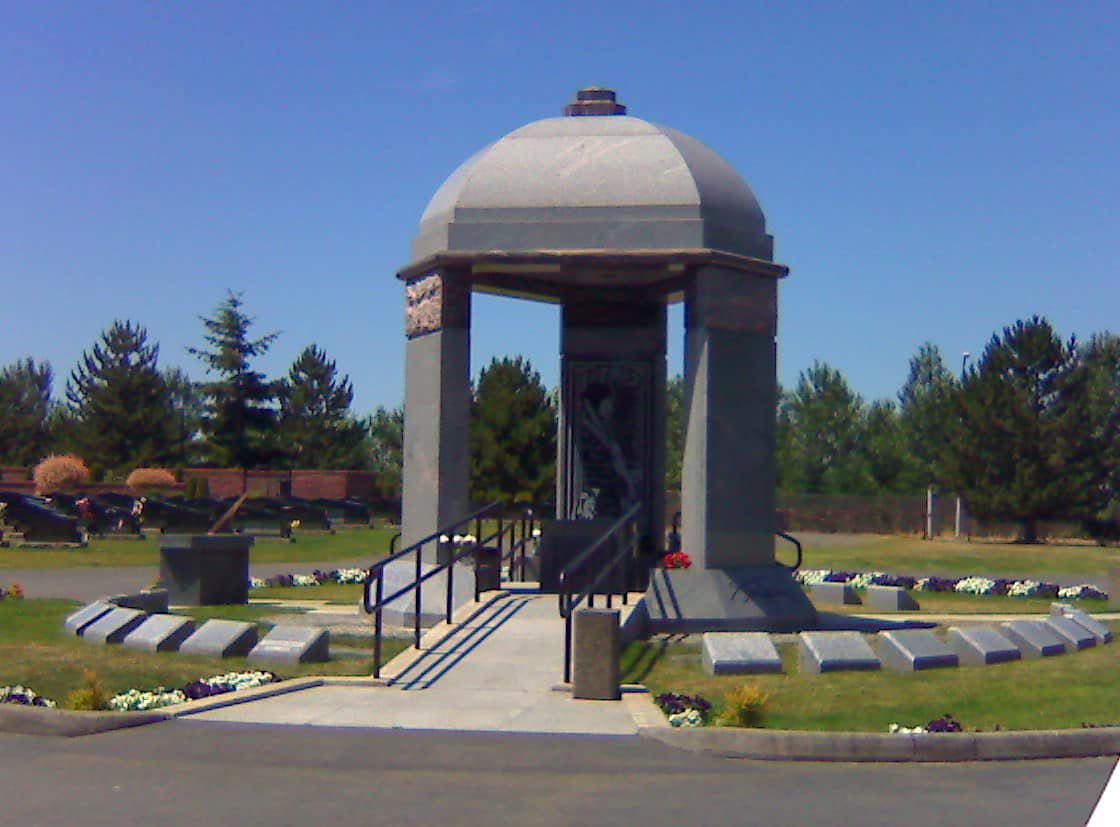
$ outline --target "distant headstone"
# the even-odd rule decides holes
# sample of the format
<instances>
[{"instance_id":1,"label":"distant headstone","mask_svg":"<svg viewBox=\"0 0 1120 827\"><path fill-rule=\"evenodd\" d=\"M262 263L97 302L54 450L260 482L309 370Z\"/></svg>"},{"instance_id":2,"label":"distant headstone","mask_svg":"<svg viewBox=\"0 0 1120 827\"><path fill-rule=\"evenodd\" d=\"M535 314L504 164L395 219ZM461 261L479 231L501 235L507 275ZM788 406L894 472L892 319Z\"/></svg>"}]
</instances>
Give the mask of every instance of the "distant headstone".
<instances>
[{"instance_id":1,"label":"distant headstone","mask_svg":"<svg viewBox=\"0 0 1120 827\"><path fill-rule=\"evenodd\" d=\"M1109 627L1097 620L1080 609L1070 606L1064 606L1061 611L1062 615L1074 621L1093 634L1099 645L1112 642L1113 636Z\"/></svg>"},{"instance_id":2,"label":"distant headstone","mask_svg":"<svg viewBox=\"0 0 1120 827\"><path fill-rule=\"evenodd\" d=\"M864 602L868 609L887 612L900 611L909 611L918 610L920 607L909 591L901 587L869 585L866 590Z\"/></svg>"},{"instance_id":3,"label":"distant headstone","mask_svg":"<svg viewBox=\"0 0 1120 827\"><path fill-rule=\"evenodd\" d=\"M782 671L782 660L769 635L763 632L707 632L702 637L702 659L704 671L711 675L773 673Z\"/></svg>"},{"instance_id":4,"label":"distant headstone","mask_svg":"<svg viewBox=\"0 0 1120 827\"><path fill-rule=\"evenodd\" d=\"M885 630L879 634L879 652L883 665L890 669L901 671L916 671L935 668L954 667L959 666L959 657L938 636L928 629Z\"/></svg>"},{"instance_id":5,"label":"distant headstone","mask_svg":"<svg viewBox=\"0 0 1120 827\"><path fill-rule=\"evenodd\" d=\"M228 534L211 535L165 535L160 547L160 584L168 590L170 602L175 605L213 605L244 604L248 601L249 553L254 541L251 536Z\"/></svg>"},{"instance_id":6,"label":"distant headstone","mask_svg":"<svg viewBox=\"0 0 1120 827\"><path fill-rule=\"evenodd\" d=\"M862 602L854 587L846 583L830 582L822 582L811 585L811 595L815 603L834 605L860 605Z\"/></svg>"},{"instance_id":7,"label":"distant headstone","mask_svg":"<svg viewBox=\"0 0 1120 827\"><path fill-rule=\"evenodd\" d=\"M272 629L253 647L247 656L250 662L264 661L268 662L301 663L323 663L329 660L330 633L327 629L303 626L287 625L277 625Z\"/></svg>"},{"instance_id":8,"label":"distant headstone","mask_svg":"<svg viewBox=\"0 0 1120 827\"><path fill-rule=\"evenodd\" d=\"M1022 659L1022 653L1014 643L994 628L987 625L949 627L946 637L949 648L957 654L961 663L969 665L986 665Z\"/></svg>"},{"instance_id":9,"label":"distant headstone","mask_svg":"<svg viewBox=\"0 0 1120 827\"><path fill-rule=\"evenodd\" d=\"M118 644L132 631L140 625L147 617L146 613L134 609L114 607L85 628L82 635L85 640L99 643Z\"/></svg>"},{"instance_id":10,"label":"distant headstone","mask_svg":"<svg viewBox=\"0 0 1120 827\"><path fill-rule=\"evenodd\" d=\"M148 617L144 622L125 637L122 642L125 647L154 652L177 651L181 645L196 629L195 621L191 618L173 614L155 614Z\"/></svg>"},{"instance_id":11,"label":"distant headstone","mask_svg":"<svg viewBox=\"0 0 1120 827\"><path fill-rule=\"evenodd\" d=\"M1097 642L1095 636L1087 629L1072 619L1064 616L1051 616L1044 621L1056 634L1066 642L1067 651L1074 652L1095 646Z\"/></svg>"},{"instance_id":12,"label":"distant headstone","mask_svg":"<svg viewBox=\"0 0 1120 827\"><path fill-rule=\"evenodd\" d=\"M1053 629L1042 620L1013 620L1001 624L1002 631L1012 642L1018 646L1024 658L1035 658L1059 655L1066 653L1066 645L1064 639L1060 638Z\"/></svg>"},{"instance_id":13,"label":"distant headstone","mask_svg":"<svg viewBox=\"0 0 1120 827\"><path fill-rule=\"evenodd\" d=\"M108 602L99 600L85 606L68 615L64 622L64 627L69 633L81 636L87 627L115 607Z\"/></svg>"},{"instance_id":14,"label":"distant headstone","mask_svg":"<svg viewBox=\"0 0 1120 827\"><path fill-rule=\"evenodd\" d=\"M879 670L881 666L880 661L860 632L850 631L829 632L802 632L799 636L799 662L802 673L819 673L849 670Z\"/></svg>"},{"instance_id":15,"label":"distant headstone","mask_svg":"<svg viewBox=\"0 0 1120 827\"><path fill-rule=\"evenodd\" d=\"M185 640L180 647L180 653L223 657L246 656L258 641L258 627L251 623L218 619L213 619L206 622Z\"/></svg>"},{"instance_id":16,"label":"distant headstone","mask_svg":"<svg viewBox=\"0 0 1120 827\"><path fill-rule=\"evenodd\" d=\"M109 598L109 602L119 607L135 609L151 614L167 613L169 606L169 597L167 589L150 589L130 594L120 595Z\"/></svg>"}]
</instances>

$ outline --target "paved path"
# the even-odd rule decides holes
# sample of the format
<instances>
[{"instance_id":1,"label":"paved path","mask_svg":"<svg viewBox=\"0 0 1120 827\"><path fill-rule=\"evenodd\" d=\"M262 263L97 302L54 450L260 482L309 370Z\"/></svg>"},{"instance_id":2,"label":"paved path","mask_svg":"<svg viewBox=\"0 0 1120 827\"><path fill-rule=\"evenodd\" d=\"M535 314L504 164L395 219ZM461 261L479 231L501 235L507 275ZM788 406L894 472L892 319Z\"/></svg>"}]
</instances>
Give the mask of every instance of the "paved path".
<instances>
[{"instance_id":1,"label":"paved path","mask_svg":"<svg viewBox=\"0 0 1120 827\"><path fill-rule=\"evenodd\" d=\"M231 706L190 716L194 720L390 729L397 728L437 730L625 735L638 733L631 708L641 710L648 700L629 699L623 703L572 699L570 692L555 689L562 678L563 622L558 615L555 595L505 592L447 634L437 631L425 638L423 652L416 660L411 649L383 673L393 681L389 686L329 685Z\"/></svg>"}]
</instances>

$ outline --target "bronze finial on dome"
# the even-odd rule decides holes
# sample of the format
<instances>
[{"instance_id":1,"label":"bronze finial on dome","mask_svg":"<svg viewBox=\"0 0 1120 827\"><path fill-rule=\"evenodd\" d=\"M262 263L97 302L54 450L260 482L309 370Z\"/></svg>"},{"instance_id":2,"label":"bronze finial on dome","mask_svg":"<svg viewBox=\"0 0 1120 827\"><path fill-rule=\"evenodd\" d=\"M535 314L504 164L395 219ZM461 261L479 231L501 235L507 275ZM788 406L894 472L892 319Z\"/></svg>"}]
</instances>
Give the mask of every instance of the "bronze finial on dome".
<instances>
[{"instance_id":1,"label":"bronze finial on dome","mask_svg":"<svg viewBox=\"0 0 1120 827\"><path fill-rule=\"evenodd\" d=\"M567 116L623 115L627 113L627 107L617 102L615 91L604 87L587 87L577 91L575 101L565 106L563 114Z\"/></svg>"}]
</instances>

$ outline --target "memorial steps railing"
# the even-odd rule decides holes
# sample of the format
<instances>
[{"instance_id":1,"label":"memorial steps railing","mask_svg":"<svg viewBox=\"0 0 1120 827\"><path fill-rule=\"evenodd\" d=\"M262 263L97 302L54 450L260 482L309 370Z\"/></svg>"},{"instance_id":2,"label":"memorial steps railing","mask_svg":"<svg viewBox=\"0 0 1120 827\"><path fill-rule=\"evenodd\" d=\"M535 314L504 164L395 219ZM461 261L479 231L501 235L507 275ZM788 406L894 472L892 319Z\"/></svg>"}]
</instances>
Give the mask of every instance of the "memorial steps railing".
<instances>
[{"instance_id":1,"label":"memorial steps railing","mask_svg":"<svg viewBox=\"0 0 1120 827\"><path fill-rule=\"evenodd\" d=\"M640 549L640 535L638 519L643 506L639 502L629 509L563 568L558 579L559 614L565 620L563 663L563 681L568 684L571 679L572 621L574 613L586 599L589 608L594 608L595 594L605 594L606 608L611 609L614 593L620 595L622 605L627 605L628 593Z\"/></svg>"},{"instance_id":2,"label":"memorial steps railing","mask_svg":"<svg viewBox=\"0 0 1120 827\"><path fill-rule=\"evenodd\" d=\"M484 576L489 574L493 589L500 586L500 571L503 564L508 564L511 581L518 566L523 580L526 564L526 550L539 534L533 510L529 510L519 518L510 518L502 513L503 503L495 501L459 520L438 529L429 535L399 551L394 550L402 535L398 534L391 539L389 556L371 565L366 572L363 593L363 610L374 615L373 677L380 677L383 631L383 610L390 603L412 592L414 597L413 647L420 649L421 629L422 585L446 571L445 620L450 624L454 610L454 573L456 564L469 557L475 562L475 602L480 598ZM414 558L415 569L412 581L386 596L384 592L384 572L387 565L410 557ZM437 550L436 567L423 571L423 550L434 545ZM460 532L468 534L473 522L474 532L464 539Z\"/></svg>"}]
</instances>

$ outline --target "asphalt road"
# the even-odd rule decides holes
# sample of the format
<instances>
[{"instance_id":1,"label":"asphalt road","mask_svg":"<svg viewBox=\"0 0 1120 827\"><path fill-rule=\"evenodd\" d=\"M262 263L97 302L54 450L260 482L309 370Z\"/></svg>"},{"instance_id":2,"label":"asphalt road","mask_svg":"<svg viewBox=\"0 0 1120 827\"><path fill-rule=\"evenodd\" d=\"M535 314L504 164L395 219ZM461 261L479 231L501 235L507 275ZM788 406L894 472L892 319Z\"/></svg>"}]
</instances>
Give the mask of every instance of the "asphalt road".
<instances>
[{"instance_id":1,"label":"asphalt road","mask_svg":"<svg viewBox=\"0 0 1120 827\"><path fill-rule=\"evenodd\" d=\"M746 762L696 755L637 737L574 737L355 730L200 723L180 721L74 739L0 735L0 823L26 827L152 825L163 827L242 824L289 825L345 824L534 826L539 825L672 825L838 825L885 826L1002 825L1060 827L1086 824L1116 759L931 765L876 765Z\"/></svg>"}]
</instances>

